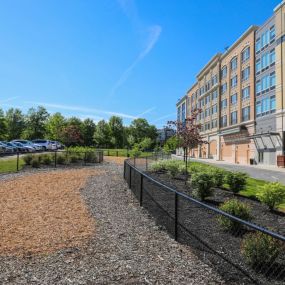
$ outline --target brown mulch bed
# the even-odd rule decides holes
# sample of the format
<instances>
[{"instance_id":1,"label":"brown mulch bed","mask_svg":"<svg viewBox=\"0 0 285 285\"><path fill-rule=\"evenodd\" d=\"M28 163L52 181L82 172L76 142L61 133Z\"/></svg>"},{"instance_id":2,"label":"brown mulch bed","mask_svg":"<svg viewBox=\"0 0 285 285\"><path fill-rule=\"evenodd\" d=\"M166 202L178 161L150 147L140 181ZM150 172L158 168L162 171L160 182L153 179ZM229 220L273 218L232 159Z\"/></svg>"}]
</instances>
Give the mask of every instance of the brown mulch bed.
<instances>
[{"instance_id":1,"label":"brown mulch bed","mask_svg":"<svg viewBox=\"0 0 285 285\"><path fill-rule=\"evenodd\" d=\"M126 160L126 157L120 157L108 156L104 156L104 161L117 164L119 165L123 165L125 160Z\"/></svg>"},{"instance_id":2,"label":"brown mulch bed","mask_svg":"<svg viewBox=\"0 0 285 285\"><path fill-rule=\"evenodd\" d=\"M55 171L33 174L16 178L12 180L1 181L0 194L0 207L1 211L0 228L0 255L24 255L44 253L49 253L63 248L83 245L93 233L95 228L95 223L93 219L90 215L80 195L80 190L85 184L89 176L100 174L98 171L87 169L73 170Z\"/></svg>"}]
</instances>

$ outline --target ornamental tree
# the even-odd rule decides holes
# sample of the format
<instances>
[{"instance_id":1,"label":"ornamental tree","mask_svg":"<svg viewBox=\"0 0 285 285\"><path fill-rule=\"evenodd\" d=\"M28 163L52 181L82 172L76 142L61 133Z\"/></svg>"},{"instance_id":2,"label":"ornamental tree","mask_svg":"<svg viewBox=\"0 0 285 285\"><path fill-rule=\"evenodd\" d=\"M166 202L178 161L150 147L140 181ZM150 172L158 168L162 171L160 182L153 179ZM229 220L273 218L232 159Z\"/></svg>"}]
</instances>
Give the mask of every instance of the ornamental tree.
<instances>
[{"instance_id":1,"label":"ornamental tree","mask_svg":"<svg viewBox=\"0 0 285 285\"><path fill-rule=\"evenodd\" d=\"M208 143L207 141L204 141L200 134L201 126L201 124L197 122L198 115L203 111L200 109L196 109L191 112L191 116L182 121L176 120L178 121L169 121L168 123L169 127L174 128L176 132L176 135L178 143L178 147L183 148L184 159L186 167L186 175L188 172L187 173L188 163L188 151L193 149L203 144Z\"/></svg>"}]
</instances>

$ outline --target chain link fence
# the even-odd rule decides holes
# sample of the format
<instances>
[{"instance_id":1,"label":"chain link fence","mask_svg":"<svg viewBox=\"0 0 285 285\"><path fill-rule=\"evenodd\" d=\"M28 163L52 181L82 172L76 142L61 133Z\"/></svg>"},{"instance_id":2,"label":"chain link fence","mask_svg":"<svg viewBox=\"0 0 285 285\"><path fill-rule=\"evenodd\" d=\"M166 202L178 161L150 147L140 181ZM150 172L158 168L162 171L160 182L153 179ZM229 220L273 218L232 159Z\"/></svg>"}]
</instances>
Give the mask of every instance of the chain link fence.
<instances>
[{"instance_id":1,"label":"chain link fence","mask_svg":"<svg viewBox=\"0 0 285 285\"><path fill-rule=\"evenodd\" d=\"M217 271L225 280L229 284L272 284L280 285L285 283L285 237L282 235L252 223L245 221L206 204L187 195L169 187L154 179L145 172L154 160L171 158L167 155L160 154L146 158L132 158L125 161L124 168L124 177L135 196L143 207L147 209L151 215L155 218L157 223L160 227L168 232L171 237L180 242L190 246L192 251L206 263L214 267Z\"/></svg>"}]
</instances>

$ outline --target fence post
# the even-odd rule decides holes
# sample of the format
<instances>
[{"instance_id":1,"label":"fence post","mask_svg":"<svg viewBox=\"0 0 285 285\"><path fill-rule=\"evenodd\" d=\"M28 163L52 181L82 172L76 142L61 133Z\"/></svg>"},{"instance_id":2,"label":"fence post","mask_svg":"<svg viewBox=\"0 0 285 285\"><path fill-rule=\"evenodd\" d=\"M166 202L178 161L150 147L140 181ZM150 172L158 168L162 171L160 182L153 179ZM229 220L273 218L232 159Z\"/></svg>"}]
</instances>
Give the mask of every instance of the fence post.
<instances>
[{"instance_id":1,"label":"fence post","mask_svg":"<svg viewBox=\"0 0 285 285\"><path fill-rule=\"evenodd\" d=\"M17 173L19 170L19 152L17 152Z\"/></svg>"},{"instance_id":2,"label":"fence post","mask_svg":"<svg viewBox=\"0 0 285 285\"><path fill-rule=\"evenodd\" d=\"M84 163L86 166L86 159L87 155L85 151L84 156Z\"/></svg>"},{"instance_id":3,"label":"fence post","mask_svg":"<svg viewBox=\"0 0 285 285\"><path fill-rule=\"evenodd\" d=\"M54 154L54 167L57 168L57 151L55 151Z\"/></svg>"},{"instance_id":4,"label":"fence post","mask_svg":"<svg viewBox=\"0 0 285 285\"><path fill-rule=\"evenodd\" d=\"M136 157L134 155L134 167L136 167Z\"/></svg>"},{"instance_id":5,"label":"fence post","mask_svg":"<svg viewBox=\"0 0 285 285\"><path fill-rule=\"evenodd\" d=\"M124 180L126 177L126 161L124 161Z\"/></svg>"},{"instance_id":6,"label":"fence post","mask_svg":"<svg viewBox=\"0 0 285 285\"><path fill-rule=\"evenodd\" d=\"M175 206L174 204L175 208L175 216L174 223L175 221L174 228L174 237L176 242L178 238L178 195L176 191L175 193L175 197L174 201L175 200L174 202Z\"/></svg>"},{"instance_id":7,"label":"fence post","mask_svg":"<svg viewBox=\"0 0 285 285\"><path fill-rule=\"evenodd\" d=\"M109 150L108 148L107 156L110 156Z\"/></svg>"},{"instance_id":8,"label":"fence post","mask_svg":"<svg viewBox=\"0 0 285 285\"><path fill-rule=\"evenodd\" d=\"M118 157L118 149L116 152L116 156Z\"/></svg>"},{"instance_id":9,"label":"fence post","mask_svg":"<svg viewBox=\"0 0 285 285\"><path fill-rule=\"evenodd\" d=\"M140 178L140 205L142 208L143 198L143 176L141 173Z\"/></svg>"},{"instance_id":10,"label":"fence post","mask_svg":"<svg viewBox=\"0 0 285 285\"><path fill-rule=\"evenodd\" d=\"M131 181L132 183L131 178L132 170L131 172L132 168L130 164L129 166L130 170L129 177L129 187L131 190Z\"/></svg>"},{"instance_id":11,"label":"fence post","mask_svg":"<svg viewBox=\"0 0 285 285\"><path fill-rule=\"evenodd\" d=\"M146 156L145 160L146 158L146 172L148 169L148 157Z\"/></svg>"}]
</instances>

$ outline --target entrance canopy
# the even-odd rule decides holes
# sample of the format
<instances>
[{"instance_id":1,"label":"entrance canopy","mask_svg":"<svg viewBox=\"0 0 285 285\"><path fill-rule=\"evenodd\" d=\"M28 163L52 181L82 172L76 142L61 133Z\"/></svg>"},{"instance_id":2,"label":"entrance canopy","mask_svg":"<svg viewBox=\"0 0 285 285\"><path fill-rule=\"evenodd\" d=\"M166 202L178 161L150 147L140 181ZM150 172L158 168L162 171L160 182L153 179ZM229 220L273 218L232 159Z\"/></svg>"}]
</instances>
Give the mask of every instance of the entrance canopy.
<instances>
[{"instance_id":1,"label":"entrance canopy","mask_svg":"<svg viewBox=\"0 0 285 285\"><path fill-rule=\"evenodd\" d=\"M282 141L279 133L274 133L271 132L267 133L263 133L257 134L250 136L251 140L252 138L254 142L257 150L261 151L268 150L275 150L281 148L282 145Z\"/></svg>"}]
</instances>

